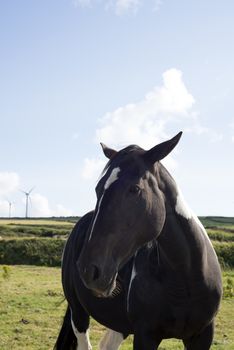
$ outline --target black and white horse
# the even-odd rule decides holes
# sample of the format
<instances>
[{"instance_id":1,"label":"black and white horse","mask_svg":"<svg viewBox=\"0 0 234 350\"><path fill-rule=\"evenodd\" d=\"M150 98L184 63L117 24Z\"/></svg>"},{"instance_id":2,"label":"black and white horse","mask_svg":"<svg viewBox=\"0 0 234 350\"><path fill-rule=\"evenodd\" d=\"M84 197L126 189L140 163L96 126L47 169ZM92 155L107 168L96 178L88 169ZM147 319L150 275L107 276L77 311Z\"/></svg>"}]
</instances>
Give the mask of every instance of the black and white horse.
<instances>
[{"instance_id":1,"label":"black and white horse","mask_svg":"<svg viewBox=\"0 0 234 350\"><path fill-rule=\"evenodd\" d=\"M179 141L181 132L172 139L162 143L147 151L137 146L130 146L118 152L103 145L103 150L109 161L96 188L97 200L95 211L86 214L76 225L67 242L64 252L62 268L62 281L65 295L69 305L54 349L66 349L91 350L88 334L89 320L90 315L109 329L100 344L100 350L117 350L123 339L130 334L134 335L133 350L156 350L162 340L168 338L177 338L182 340L186 350L209 350L212 342L214 326L214 318L218 309L222 292L221 273L217 257L205 230L198 219L187 206L174 180L159 161L170 153Z\"/></svg>"}]
</instances>

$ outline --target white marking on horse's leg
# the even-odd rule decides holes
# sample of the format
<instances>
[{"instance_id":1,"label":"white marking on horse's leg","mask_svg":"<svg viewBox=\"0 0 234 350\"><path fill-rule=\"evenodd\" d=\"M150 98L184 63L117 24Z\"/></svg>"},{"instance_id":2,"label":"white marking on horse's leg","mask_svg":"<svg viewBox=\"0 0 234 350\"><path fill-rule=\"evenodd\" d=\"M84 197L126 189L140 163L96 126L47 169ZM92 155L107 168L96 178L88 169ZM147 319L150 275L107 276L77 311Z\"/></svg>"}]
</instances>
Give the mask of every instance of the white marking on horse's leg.
<instances>
[{"instance_id":1,"label":"white marking on horse's leg","mask_svg":"<svg viewBox=\"0 0 234 350\"><path fill-rule=\"evenodd\" d=\"M92 238L93 230L99 214L100 208L105 192L110 186L110 185L118 179L118 173L120 172L120 168L118 167L113 169L104 186L104 191L99 201L97 210L92 226L90 233L90 235L88 241Z\"/></svg>"},{"instance_id":2,"label":"white marking on horse's leg","mask_svg":"<svg viewBox=\"0 0 234 350\"><path fill-rule=\"evenodd\" d=\"M99 344L99 350L115 350L119 349L119 347L123 340L124 339L122 334L117 332L110 329L107 329L107 330L104 336L101 340Z\"/></svg>"},{"instance_id":3,"label":"white marking on horse's leg","mask_svg":"<svg viewBox=\"0 0 234 350\"><path fill-rule=\"evenodd\" d=\"M190 209L185 201L183 196L179 189L178 188L178 192L176 202L175 210L177 213L178 214L182 216L188 220L192 218L192 213Z\"/></svg>"},{"instance_id":4,"label":"white marking on horse's leg","mask_svg":"<svg viewBox=\"0 0 234 350\"><path fill-rule=\"evenodd\" d=\"M90 343L89 336L89 331L87 330L86 332L82 333L79 332L76 328L72 319L71 320L72 328L75 335L77 339L77 350L92 350L92 347Z\"/></svg>"},{"instance_id":5,"label":"white marking on horse's leg","mask_svg":"<svg viewBox=\"0 0 234 350\"><path fill-rule=\"evenodd\" d=\"M128 290L127 297L127 311L129 311L129 304L130 292L132 285L132 283L135 278L137 274L136 268L135 267L135 263L133 262L132 272L131 273L131 277Z\"/></svg>"}]
</instances>

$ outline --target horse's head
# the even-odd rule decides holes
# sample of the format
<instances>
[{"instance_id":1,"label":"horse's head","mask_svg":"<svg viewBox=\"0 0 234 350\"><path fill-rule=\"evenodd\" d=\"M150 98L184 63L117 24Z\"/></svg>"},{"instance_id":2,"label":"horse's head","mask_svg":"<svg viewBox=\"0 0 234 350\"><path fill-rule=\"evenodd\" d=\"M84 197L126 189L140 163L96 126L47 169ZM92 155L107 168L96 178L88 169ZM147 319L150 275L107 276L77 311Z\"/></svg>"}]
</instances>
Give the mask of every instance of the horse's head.
<instances>
[{"instance_id":1,"label":"horse's head","mask_svg":"<svg viewBox=\"0 0 234 350\"><path fill-rule=\"evenodd\" d=\"M130 146L118 152L103 145L102 146L104 154L110 159L96 188L97 202L92 222L89 228L87 239L78 262L78 266L82 280L86 286L100 296L109 296L115 287L115 282L118 270L132 257L139 247L155 238L157 238L163 227L166 215L164 194L160 188L160 182L157 170L157 165L159 161L169 154L179 141L182 133L180 133L173 138L158 145L147 151L142 149L137 146Z\"/></svg>"}]
</instances>

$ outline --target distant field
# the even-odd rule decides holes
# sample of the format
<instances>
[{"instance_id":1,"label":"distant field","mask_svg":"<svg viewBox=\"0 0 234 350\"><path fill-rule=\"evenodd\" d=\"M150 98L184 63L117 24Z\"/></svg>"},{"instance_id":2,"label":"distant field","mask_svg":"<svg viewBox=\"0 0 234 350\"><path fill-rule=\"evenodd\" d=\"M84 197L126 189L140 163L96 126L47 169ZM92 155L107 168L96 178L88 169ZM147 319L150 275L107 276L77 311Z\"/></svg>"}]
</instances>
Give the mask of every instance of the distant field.
<instances>
[{"instance_id":1,"label":"distant field","mask_svg":"<svg viewBox=\"0 0 234 350\"><path fill-rule=\"evenodd\" d=\"M15 349L20 350L45 350L52 349L60 328L61 321L66 307L66 302L63 302L63 296L61 288L60 275L60 268L55 268L28 266L11 266L7 269L0 265L0 349L3 350ZM222 301L221 309L216 321L216 331L214 343L212 350L234 350L234 320L233 316L234 302L234 298L227 298ZM105 331L104 327L93 321L91 323L91 341L94 350L98 349L98 343ZM160 350L183 350L181 342L174 340L168 340L161 343ZM230 271L226 271L223 276L224 280L225 287L228 279L234 281L234 272ZM121 350L128 350L132 349L132 339L130 336L121 347Z\"/></svg>"},{"instance_id":2,"label":"distant field","mask_svg":"<svg viewBox=\"0 0 234 350\"><path fill-rule=\"evenodd\" d=\"M234 229L234 217L229 217L213 216L209 216L205 217L201 216L200 219L205 227L218 227L220 228L225 227L229 229Z\"/></svg>"},{"instance_id":3,"label":"distant field","mask_svg":"<svg viewBox=\"0 0 234 350\"><path fill-rule=\"evenodd\" d=\"M78 218L74 219L60 219L51 218L47 219L0 219L0 235L3 239L8 237L10 238L35 237L35 238L42 237L46 237L59 236L63 235L65 236L71 231L75 224L78 220Z\"/></svg>"},{"instance_id":4,"label":"distant field","mask_svg":"<svg viewBox=\"0 0 234 350\"><path fill-rule=\"evenodd\" d=\"M0 225L64 225L71 226L75 221L75 219L70 219L64 220L66 219L61 219L53 218L55 219L50 218L46 219L22 219L6 219L0 218Z\"/></svg>"},{"instance_id":5,"label":"distant field","mask_svg":"<svg viewBox=\"0 0 234 350\"><path fill-rule=\"evenodd\" d=\"M79 220L79 217L64 217L58 218L55 217L51 218L32 218L28 219L20 218L14 218L10 219L4 218L0 218L0 225L29 225L42 226L46 225L53 226L59 226L59 225L71 227ZM222 228L233 229L234 231L234 217L207 216L202 216L200 217L199 217L201 221L206 228Z\"/></svg>"},{"instance_id":6,"label":"distant field","mask_svg":"<svg viewBox=\"0 0 234 350\"><path fill-rule=\"evenodd\" d=\"M77 217L60 217L38 218L31 218L27 219L23 218L14 218L10 219L6 218L0 218L0 224L34 224L38 225L47 224L54 225L61 223L61 224L68 223L66 224L78 222L79 218L78 215ZM222 226L234 226L234 217L211 216L210 216L200 216L199 218L206 227L215 226L221 227Z\"/></svg>"}]
</instances>

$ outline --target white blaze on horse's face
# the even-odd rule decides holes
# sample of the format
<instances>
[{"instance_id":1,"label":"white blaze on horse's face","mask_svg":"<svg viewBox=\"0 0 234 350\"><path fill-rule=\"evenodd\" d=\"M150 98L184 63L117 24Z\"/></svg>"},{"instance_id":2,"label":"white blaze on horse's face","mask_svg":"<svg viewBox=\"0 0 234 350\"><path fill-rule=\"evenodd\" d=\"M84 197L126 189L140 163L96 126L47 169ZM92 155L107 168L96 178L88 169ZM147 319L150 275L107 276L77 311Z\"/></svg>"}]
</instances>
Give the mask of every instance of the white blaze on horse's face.
<instances>
[{"instance_id":1,"label":"white blaze on horse's face","mask_svg":"<svg viewBox=\"0 0 234 350\"><path fill-rule=\"evenodd\" d=\"M111 185L113 183L118 179L118 175L121 170L119 167L117 167L113 169L111 173L104 186L104 189L107 190Z\"/></svg>"},{"instance_id":2,"label":"white blaze on horse's face","mask_svg":"<svg viewBox=\"0 0 234 350\"><path fill-rule=\"evenodd\" d=\"M90 234L89 238L89 242L92 237L94 227L98 217L100 209L101 204L106 190L118 179L118 175L121 170L119 167L117 167L112 170L110 175L107 180L104 186L104 191L99 201L95 218L94 219Z\"/></svg>"}]
</instances>

